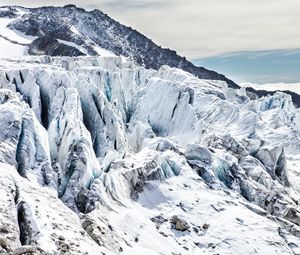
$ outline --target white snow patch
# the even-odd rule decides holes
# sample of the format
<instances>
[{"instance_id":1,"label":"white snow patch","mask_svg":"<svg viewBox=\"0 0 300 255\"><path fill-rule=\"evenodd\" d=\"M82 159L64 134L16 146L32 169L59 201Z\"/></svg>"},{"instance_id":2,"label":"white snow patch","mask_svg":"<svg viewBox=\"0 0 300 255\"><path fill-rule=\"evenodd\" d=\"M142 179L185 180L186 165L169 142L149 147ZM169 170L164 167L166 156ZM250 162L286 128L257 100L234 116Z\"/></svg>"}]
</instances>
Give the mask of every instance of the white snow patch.
<instances>
[{"instance_id":1,"label":"white snow patch","mask_svg":"<svg viewBox=\"0 0 300 255\"><path fill-rule=\"evenodd\" d=\"M109 57L116 56L115 54L109 51L98 46L95 46L93 47L95 51L100 55L98 56L105 57Z\"/></svg>"},{"instance_id":2,"label":"white snow patch","mask_svg":"<svg viewBox=\"0 0 300 255\"><path fill-rule=\"evenodd\" d=\"M5 39L0 37L0 58L14 57L18 57L26 54L27 47L25 46L20 45L12 43Z\"/></svg>"},{"instance_id":3,"label":"white snow patch","mask_svg":"<svg viewBox=\"0 0 300 255\"><path fill-rule=\"evenodd\" d=\"M35 38L36 37L28 36L27 36L18 31L12 30L7 27L8 24L14 20L7 18L0 18L0 34L5 37L12 41L15 41L21 44L30 44Z\"/></svg>"},{"instance_id":4,"label":"white snow patch","mask_svg":"<svg viewBox=\"0 0 300 255\"><path fill-rule=\"evenodd\" d=\"M83 53L87 55L88 55L88 54L87 50L83 47L78 45L77 44L72 42L59 39L56 39L61 43L66 44L66 45L74 47L81 51Z\"/></svg>"}]
</instances>

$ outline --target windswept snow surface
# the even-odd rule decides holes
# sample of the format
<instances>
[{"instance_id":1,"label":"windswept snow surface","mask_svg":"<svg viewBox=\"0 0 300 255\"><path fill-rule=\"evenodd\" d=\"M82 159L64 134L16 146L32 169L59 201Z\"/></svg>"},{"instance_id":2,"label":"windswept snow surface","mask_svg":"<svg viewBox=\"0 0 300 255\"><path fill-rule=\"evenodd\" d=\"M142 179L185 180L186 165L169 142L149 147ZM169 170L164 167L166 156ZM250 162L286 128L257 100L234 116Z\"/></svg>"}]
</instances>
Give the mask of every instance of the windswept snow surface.
<instances>
[{"instance_id":1,"label":"windswept snow surface","mask_svg":"<svg viewBox=\"0 0 300 255\"><path fill-rule=\"evenodd\" d=\"M106 57L26 57L19 59L0 60L0 209L0 252L34 251L38 254L208 254L266 254L271 255L300 254L299 170L300 156L300 111L294 107L289 95L279 93L251 101L243 90L228 89L226 82L201 80L179 69L163 66L157 71L140 67L121 57L110 56Z\"/></svg>"}]
</instances>

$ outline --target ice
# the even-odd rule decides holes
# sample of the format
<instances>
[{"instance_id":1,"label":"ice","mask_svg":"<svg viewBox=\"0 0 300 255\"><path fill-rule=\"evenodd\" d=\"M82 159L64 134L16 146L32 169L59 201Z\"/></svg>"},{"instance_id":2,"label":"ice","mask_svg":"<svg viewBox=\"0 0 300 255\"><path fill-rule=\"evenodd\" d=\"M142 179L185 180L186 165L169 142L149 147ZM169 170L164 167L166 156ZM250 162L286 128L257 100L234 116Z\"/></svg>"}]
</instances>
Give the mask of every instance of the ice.
<instances>
[{"instance_id":1,"label":"ice","mask_svg":"<svg viewBox=\"0 0 300 255\"><path fill-rule=\"evenodd\" d=\"M82 229L80 220L76 214L68 208L58 199L55 191L49 188L40 186L37 182L31 181L19 176L16 170L11 166L1 163L1 169L0 173L3 190L9 194L16 197L10 197L10 202L5 205L8 208L0 207L6 212L2 215L7 217L1 220L1 230L6 226L9 230L9 235L1 235L1 239L10 236L13 238L5 239L8 243L7 248L3 251L11 252L21 246L20 241L24 248L29 246L36 247L42 252L45 251L49 254L63 253L68 252L72 254L80 254L84 253L93 254L100 254L103 252L110 254L106 249L95 244L89 236ZM2 197L0 202L4 201Z\"/></svg>"},{"instance_id":2,"label":"ice","mask_svg":"<svg viewBox=\"0 0 300 255\"><path fill-rule=\"evenodd\" d=\"M56 109L52 111L50 124L48 129L49 137L49 142L51 145L51 157L53 161L57 162L58 172L58 180L60 184L58 187L58 194L64 201L72 206L75 198L81 187L89 187L94 177L100 176L100 165L95 156L92 146L91 136L83 124L83 119L80 101L77 91L73 88L64 88L62 85L57 91L52 103Z\"/></svg>"},{"instance_id":3,"label":"ice","mask_svg":"<svg viewBox=\"0 0 300 255\"><path fill-rule=\"evenodd\" d=\"M11 251L25 245L29 249L38 248L53 254L67 250L72 254L122 253L168 254L172 253L191 254L292 254L299 249L300 223L299 203L298 170L300 146L299 135L299 109L295 108L289 95L279 93L251 101L243 90L230 90L224 82L201 80L179 69L163 66L157 71L146 69L116 56L94 57L49 57L45 56L0 60L0 160L3 164L0 179L6 189L1 189L9 200L0 199L0 203L5 203L5 216L12 210L15 216L0 220L0 224L11 224L11 236L19 236L20 241L6 241ZM184 220L190 227L190 231L180 232L173 228L170 220L174 215Z\"/></svg>"},{"instance_id":4,"label":"ice","mask_svg":"<svg viewBox=\"0 0 300 255\"><path fill-rule=\"evenodd\" d=\"M16 158L18 165L18 171L21 175L30 179L36 179L36 182L42 185L53 186L51 187L56 188L56 182L53 170L51 166L51 161L49 147L48 136L46 131L36 118L32 110L24 108L24 112L23 114L21 131L18 146L17 144Z\"/></svg>"},{"instance_id":5,"label":"ice","mask_svg":"<svg viewBox=\"0 0 300 255\"><path fill-rule=\"evenodd\" d=\"M37 14L28 19L30 9L14 7L10 18L0 18L1 39L0 62L0 253L20 254L27 251L45 254L255 254L298 254L300 247L299 169L300 156L300 110L294 106L290 95L281 92L257 99L250 99L244 88L234 89L224 81L200 79L180 69L161 65L160 57L140 55L152 49L147 46L145 50L134 52L126 43L138 42L123 40L122 35L136 32L128 29L117 31L119 25L99 11L86 12L69 6L58 10L47 8L47 14L57 16L72 11L72 19L62 19L62 31L70 31L72 43L66 37L58 40L87 54L99 54L99 57L84 56L80 57L20 56L26 54L28 44L37 37L26 36L11 27L15 27L28 32L27 22L34 20ZM170 221L174 216L181 219L189 226L188 231L177 231ZM137 57L139 61L159 70L146 69L123 55ZM104 33L105 48L100 47L99 32ZM47 30L48 21L58 25L52 17L42 25ZM103 48L113 49L122 56L117 56ZM201 69L208 79L213 74ZM116 24L116 30L109 29L108 24ZM112 37L116 40L112 44L107 39ZM98 21L89 23L90 17ZM9 11L9 6L0 10ZM90 24L94 29L87 29Z\"/></svg>"}]
</instances>

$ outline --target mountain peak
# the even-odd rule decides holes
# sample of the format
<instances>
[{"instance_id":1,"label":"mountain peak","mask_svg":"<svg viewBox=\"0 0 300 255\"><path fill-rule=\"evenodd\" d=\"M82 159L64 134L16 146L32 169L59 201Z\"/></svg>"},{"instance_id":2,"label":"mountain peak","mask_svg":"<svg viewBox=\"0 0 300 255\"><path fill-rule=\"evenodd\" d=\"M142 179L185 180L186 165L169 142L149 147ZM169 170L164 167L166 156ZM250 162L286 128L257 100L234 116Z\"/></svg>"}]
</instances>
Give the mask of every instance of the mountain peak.
<instances>
[{"instance_id":1,"label":"mountain peak","mask_svg":"<svg viewBox=\"0 0 300 255\"><path fill-rule=\"evenodd\" d=\"M176 51L160 47L151 40L137 31L121 24L99 10L87 11L72 4L61 7L55 7L51 6L36 8L25 8L22 14L16 10L13 12L20 14L17 19L13 19L7 26L12 30L25 35L33 37L48 36L58 40L62 40L73 44L73 46L85 49L87 55L93 56L100 55L103 49L116 55L127 57L134 60L137 64L157 70L163 65L168 65L172 67L177 67L189 72L200 78L214 80L225 80L231 87L239 88L236 84L222 75L204 68L195 66L184 57L179 56ZM47 53L39 49L33 52ZM18 9L24 7L14 7Z\"/></svg>"}]
</instances>

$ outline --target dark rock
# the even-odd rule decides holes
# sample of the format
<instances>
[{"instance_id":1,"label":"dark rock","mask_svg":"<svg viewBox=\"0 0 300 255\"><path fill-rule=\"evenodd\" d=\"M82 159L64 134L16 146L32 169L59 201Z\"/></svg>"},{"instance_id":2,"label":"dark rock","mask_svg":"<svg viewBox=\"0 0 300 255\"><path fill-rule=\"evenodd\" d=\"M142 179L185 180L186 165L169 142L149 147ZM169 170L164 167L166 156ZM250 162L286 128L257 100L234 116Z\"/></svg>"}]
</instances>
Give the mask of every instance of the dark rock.
<instances>
[{"instance_id":1,"label":"dark rock","mask_svg":"<svg viewBox=\"0 0 300 255\"><path fill-rule=\"evenodd\" d=\"M208 247L213 249L216 248L215 244L211 243L210 244L209 242Z\"/></svg>"},{"instance_id":2,"label":"dark rock","mask_svg":"<svg viewBox=\"0 0 300 255\"><path fill-rule=\"evenodd\" d=\"M3 10L0 9L0 18L13 18L17 17L17 14L15 13L16 11L13 7L9 7Z\"/></svg>"},{"instance_id":3,"label":"dark rock","mask_svg":"<svg viewBox=\"0 0 300 255\"><path fill-rule=\"evenodd\" d=\"M208 229L210 225L206 223L201 227L204 229Z\"/></svg>"},{"instance_id":4,"label":"dark rock","mask_svg":"<svg viewBox=\"0 0 300 255\"><path fill-rule=\"evenodd\" d=\"M7 249L8 245L7 239L2 237L0 237L0 247L5 248L3 249Z\"/></svg>"},{"instance_id":5,"label":"dark rock","mask_svg":"<svg viewBox=\"0 0 300 255\"><path fill-rule=\"evenodd\" d=\"M65 238L63 236L59 236L58 239L62 241L65 241Z\"/></svg>"},{"instance_id":6,"label":"dark rock","mask_svg":"<svg viewBox=\"0 0 300 255\"><path fill-rule=\"evenodd\" d=\"M197 227L193 227L193 230L197 233L199 233L199 229Z\"/></svg>"},{"instance_id":7,"label":"dark rock","mask_svg":"<svg viewBox=\"0 0 300 255\"><path fill-rule=\"evenodd\" d=\"M160 225L167 221L168 220L163 217L164 216L159 215L151 218L150 218L152 222L153 222Z\"/></svg>"},{"instance_id":8,"label":"dark rock","mask_svg":"<svg viewBox=\"0 0 300 255\"><path fill-rule=\"evenodd\" d=\"M190 229L190 227L188 223L184 220L175 215L171 218L170 222L174 225L174 228L179 231L186 231Z\"/></svg>"},{"instance_id":9,"label":"dark rock","mask_svg":"<svg viewBox=\"0 0 300 255\"><path fill-rule=\"evenodd\" d=\"M3 234L8 234L9 233L9 229L5 226L1 226L0 229L0 233Z\"/></svg>"},{"instance_id":10,"label":"dark rock","mask_svg":"<svg viewBox=\"0 0 300 255\"><path fill-rule=\"evenodd\" d=\"M41 55L62 56L73 56L71 57L77 56L81 56L86 55L83 53L75 47L70 46L63 43L61 43L56 39L49 36L43 36L36 39L29 45L28 52L31 55Z\"/></svg>"}]
</instances>

